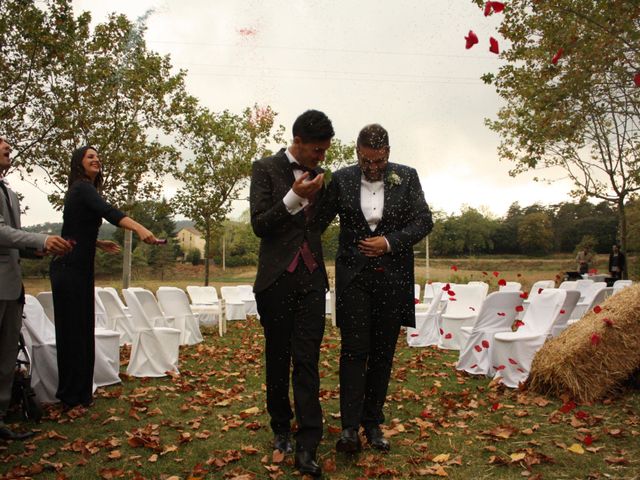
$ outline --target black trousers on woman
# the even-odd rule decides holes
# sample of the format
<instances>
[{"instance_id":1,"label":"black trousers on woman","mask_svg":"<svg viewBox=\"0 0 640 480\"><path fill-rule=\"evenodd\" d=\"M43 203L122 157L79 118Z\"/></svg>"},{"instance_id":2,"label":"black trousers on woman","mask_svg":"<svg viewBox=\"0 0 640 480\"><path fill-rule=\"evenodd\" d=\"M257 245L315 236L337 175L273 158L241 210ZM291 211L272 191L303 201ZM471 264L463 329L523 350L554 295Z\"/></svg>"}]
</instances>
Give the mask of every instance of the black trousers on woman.
<instances>
[{"instance_id":1,"label":"black trousers on woman","mask_svg":"<svg viewBox=\"0 0 640 480\"><path fill-rule=\"evenodd\" d=\"M59 381L56 395L66 406L88 405L92 400L95 353L95 320L94 278L92 269L84 270L72 267L64 257L52 261L50 269L54 307L58 371Z\"/></svg>"}]
</instances>

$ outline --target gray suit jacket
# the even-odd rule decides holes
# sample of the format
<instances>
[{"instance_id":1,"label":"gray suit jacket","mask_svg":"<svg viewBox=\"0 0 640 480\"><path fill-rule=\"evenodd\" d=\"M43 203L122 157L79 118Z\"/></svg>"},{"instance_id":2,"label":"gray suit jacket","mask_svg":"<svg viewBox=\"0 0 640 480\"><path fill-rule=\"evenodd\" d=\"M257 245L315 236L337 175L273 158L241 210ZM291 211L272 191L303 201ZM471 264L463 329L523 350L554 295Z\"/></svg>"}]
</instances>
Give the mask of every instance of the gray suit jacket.
<instances>
[{"instance_id":1,"label":"gray suit jacket","mask_svg":"<svg viewBox=\"0 0 640 480\"><path fill-rule=\"evenodd\" d=\"M43 249L47 235L21 231L19 199L11 189L7 189L11 204L7 203L4 193L0 189L0 300L15 300L19 298L22 288L22 282L20 264L20 250L33 249ZM12 221L11 210L16 223Z\"/></svg>"}]
</instances>

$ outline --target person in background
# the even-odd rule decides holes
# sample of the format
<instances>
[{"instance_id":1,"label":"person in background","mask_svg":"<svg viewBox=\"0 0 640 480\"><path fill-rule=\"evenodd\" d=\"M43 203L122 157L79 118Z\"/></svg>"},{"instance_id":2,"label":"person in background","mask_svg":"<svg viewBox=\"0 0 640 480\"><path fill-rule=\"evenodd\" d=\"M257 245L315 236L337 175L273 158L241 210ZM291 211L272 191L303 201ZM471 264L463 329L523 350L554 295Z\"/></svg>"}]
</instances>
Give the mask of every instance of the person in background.
<instances>
[{"instance_id":1,"label":"person in background","mask_svg":"<svg viewBox=\"0 0 640 480\"><path fill-rule=\"evenodd\" d=\"M589 267L592 261L593 257L589 246L584 246L578 253L576 257L577 267L580 274L587 274L589 270Z\"/></svg>"},{"instance_id":2,"label":"person in background","mask_svg":"<svg viewBox=\"0 0 640 480\"><path fill-rule=\"evenodd\" d=\"M98 231L103 218L116 226L134 231L144 243L156 244L160 241L146 228L107 203L99 193L102 185L102 167L97 150L89 145L75 150L72 155L68 180L68 188L64 202L62 236L74 245L73 250L65 255L52 259L50 266L50 274L54 307L59 384L56 395L61 401L65 410L81 405L87 408L92 403L95 348L94 258L97 247L108 253L116 253L121 249L117 243L98 239Z\"/></svg>"},{"instance_id":3,"label":"person in background","mask_svg":"<svg viewBox=\"0 0 640 480\"><path fill-rule=\"evenodd\" d=\"M18 351L24 301L24 291L19 257L43 256L46 252L56 255L64 255L72 250L71 244L59 236L25 232L21 228L19 199L9 186L4 176L11 165L11 147L5 139L0 137L0 342L0 439L9 440L22 440L33 436L32 432L17 433L12 430L3 422L10 403Z\"/></svg>"},{"instance_id":4,"label":"person in background","mask_svg":"<svg viewBox=\"0 0 640 480\"><path fill-rule=\"evenodd\" d=\"M612 247L612 251L609 256L608 268L610 276L611 277L618 279L624 278L624 272L626 269L626 258L624 254L620 251L620 246L615 243Z\"/></svg>"}]
</instances>

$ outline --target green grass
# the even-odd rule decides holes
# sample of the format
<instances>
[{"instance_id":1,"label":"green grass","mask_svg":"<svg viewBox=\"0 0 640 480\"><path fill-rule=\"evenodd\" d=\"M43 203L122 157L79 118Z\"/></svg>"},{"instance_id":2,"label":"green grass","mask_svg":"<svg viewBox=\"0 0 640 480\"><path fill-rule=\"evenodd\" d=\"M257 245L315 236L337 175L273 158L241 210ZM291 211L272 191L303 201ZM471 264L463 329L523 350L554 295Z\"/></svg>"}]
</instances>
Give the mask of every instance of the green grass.
<instances>
[{"instance_id":1,"label":"green grass","mask_svg":"<svg viewBox=\"0 0 640 480\"><path fill-rule=\"evenodd\" d=\"M380 454L367 448L357 457L337 455L334 448L339 432L338 372L339 332L328 324L321 352L321 395L325 421L325 435L318 453L326 471L324 478L339 479L374 478L419 478L443 469L450 479L511 478L579 479L590 478L633 479L640 475L640 393L626 388L600 404L582 405L562 414L563 400L491 386L487 378L472 378L454 370L458 353L431 348L410 349L400 337L385 413L393 447L389 454ZM6 478L61 478L78 479L109 478L237 478L296 478L290 457L278 465L271 462L269 418L265 410L262 334L258 321L230 322L228 335L222 338L206 329L204 343L181 349L180 376L174 378L140 379L123 376L122 384L98 390L94 406L85 412L62 413L57 407L49 407L47 417L39 425L27 425L39 431L35 440L25 443L0 444L0 470ZM575 443L587 447L583 439L588 434L594 439L590 450L578 455L566 449ZM123 373L128 352L122 349Z\"/></svg>"}]
</instances>

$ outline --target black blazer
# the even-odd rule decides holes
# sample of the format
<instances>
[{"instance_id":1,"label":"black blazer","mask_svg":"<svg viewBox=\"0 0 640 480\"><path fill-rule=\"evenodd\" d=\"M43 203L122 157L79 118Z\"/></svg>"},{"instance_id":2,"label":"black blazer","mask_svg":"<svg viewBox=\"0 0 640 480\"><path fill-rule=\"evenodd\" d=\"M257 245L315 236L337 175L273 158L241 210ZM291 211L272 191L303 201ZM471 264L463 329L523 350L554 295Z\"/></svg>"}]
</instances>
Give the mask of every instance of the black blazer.
<instances>
[{"instance_id":1,"label":"black blazer","mask_svg":"<svg viewBox=\"0 0 640 480\"><path fill-rule=\"evenodd\" d=\"M391 299L396 305L403 326L415 326L414 295L414 263L413 246L430 232L433 226L431 213L425 200L416 170L399 164L389 163L384 176L384 206L383 215L375 231L371 231L361 209L360 201L361 171L358 165L350 166L337 171L332 175L326 194L321 202L316 220L322 230L326 228L336 215L340 215L340 226L339 243L335 266L336 272L336 292L338 299L344 290L365 265L375 262L377 267L383 268L386 280L401 288L401 297ZM373 236L385 236L391 246L391 252L380 257L370 258L363 255L358 249L358 241Z\"/></svg>"},{"instance_id":2,"label":"black blazer","mask_svg":"<svg viewBox=\"0 0 640 480\"><path fill-rule=\"evenodd\" d=\"M257 293L268 287L286 270L306 238L323 275L326 289L327 283L320 238L321 234L318 224L308 222L303 210L292 216L288 211L283 202L284 197L290 189L295 179L291 165L283 149L274 155L254 162L252 166L252 174L250 188L250 204L251 222L254 233L261 239L259 254L257 275L253 291ZM324 187L316 196L315 202L319 202L324 192ZM322 173L322 169L318 168L317 172Z\"/></svg>"}]
</instances>

